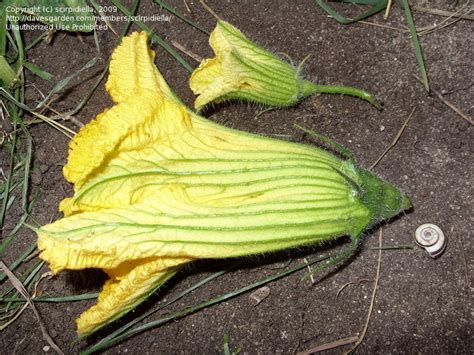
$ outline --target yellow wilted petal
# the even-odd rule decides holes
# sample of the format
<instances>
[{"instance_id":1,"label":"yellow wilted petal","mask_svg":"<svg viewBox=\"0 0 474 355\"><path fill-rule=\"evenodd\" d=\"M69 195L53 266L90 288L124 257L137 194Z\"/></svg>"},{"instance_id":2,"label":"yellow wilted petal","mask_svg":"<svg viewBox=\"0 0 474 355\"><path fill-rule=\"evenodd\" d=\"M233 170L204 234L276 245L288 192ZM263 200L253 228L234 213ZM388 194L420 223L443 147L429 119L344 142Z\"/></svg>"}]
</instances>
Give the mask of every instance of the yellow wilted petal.
<instances>
[{"instance_id":1,"label":"yellow wilted petal","mask_svg":"<svg viewBox=\"0 0 474 355\"><path fill-rule=\"evenodd\" d=\"M101 172L100 166L107 163L116 156L117 150L130 151L145 146L155 140L157 136L180 135L189 121L185 108L173 104L157 93L143 92L139 96L131 97L128 101L120 103L98 115L97 118L81 129L70 143L69 148L68 164L63 169L67 180L73 183L76 191L82 187L86 180L93 179L95 175ZM172 120L167 118L167 116L173 116Z\"/></svg>"},{"instance_id":2,"label":"yellow wilted petal","mask_svg":"<svg viewBox=\"0 0 474 355\"><path fill-rule=\"evenodd\" d=\"M105 163L126 137L131 141L138 133L139 129L148 130L151 136L151 132L170 133L170 125L182 125L180 118L187 119L179 113L177 120L155 120L155 115L158 110L169 112L173 115L176 110L187 110L183 107L176 106L170 107L167 99L179 104L180 101L169 87L153 62L156 53L148 49L146 32L132 34L123 40L121 44L114 52L110 66L110 74L106 87L109 92L118 105L106 110L84 127L80 131L69 144L70 150L68 158L68 163L64 168L64 174L67 180L73 183L75 190L81 188L85 180L95 173L101 164ZM152 103L150 105L143 105L144 101ZM142 139L138 144L147 144Z\"/></svg>"},{"instance_id":3,"label":"yellow wilted petal","mask_svg":"<svg viewBox=\"0 0 474 355\"><path fill-rule=\"evenodd\" d=\"M180 103L180 99L172 91L154 64L154 60L156 55L148 46L148 37L146 32L136 32L124 38L121 44L114 50L109 70L110 72L106 85L106 89L116 103L125 101L136 95L143 90L148 90L154 92L159 92L175 102Z\"/></svg>"},{"instance_id":4,"label":"yellow wilted petal","mask_svg":"<svg viewBox=\"0 0 474 355\"><path fill-rule=\"evenodd\" d=\"M219 97L221 97L223 92L231 92L238 89L238 83L234 80L227 80L222 74L222 62L223 58L216 57L214 58L204 60L196 70L192 74L190 80L190 88L198 97L196 98L195 105L196 109L199 109L208 103L214 101L218 101Z\"/></svg>"},{"instance_id":5,"label":"yellow wilted petal","mask_svg":"<svg viewBox=\"0 0 474 355\"><path fill-rule=\"evenodd\" d=\"M104 286L99 296L97 304L85 312L76 320L78 332L83 335L86 335L128 312L145 299L157 288L178 272L185 263L189 262L189 260L172 259L161 259L151 260L148 259L122 266L127 269L125 275L115 275L116 270L106 270L111 277Z\"/></svg>"}]
</instances>

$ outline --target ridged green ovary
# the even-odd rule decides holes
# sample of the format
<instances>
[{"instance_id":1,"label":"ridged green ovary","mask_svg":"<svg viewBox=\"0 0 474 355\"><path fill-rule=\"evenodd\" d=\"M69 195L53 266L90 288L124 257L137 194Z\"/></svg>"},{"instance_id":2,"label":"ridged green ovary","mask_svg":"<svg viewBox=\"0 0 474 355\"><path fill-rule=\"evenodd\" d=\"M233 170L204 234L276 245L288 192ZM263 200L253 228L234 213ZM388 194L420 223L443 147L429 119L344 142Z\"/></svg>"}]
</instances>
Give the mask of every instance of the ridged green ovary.
<instances>
[{"instance_id":1,"label":"ridged green ovary","mask_svg":"<svg viewBox=\"0 0 474 355\"><path fill-rule=\"evenodd\" d=\"M354 174L349 162L343 162L322 150L292 143L268 139L230 130L194 116L192 132L175 138L167 150L160 141L160 151L148 152L131 150L122 160L120 164L111 164L97 174L98 178L83 186L73 197L72 204L90 211L97 207L98 212L85 212L67 217L41 229L40 233L45 238L58 239L56 254L67 253L76 259L90 264L77 263L76 268L99 267L105 263L111 268L117 267L121 261L155 257L208 258L223 258L262 253L319 242L343 235L356 235L369 223L370 211L360 203L358 197L341 173ZM210 146L202 139L216 132L218 126L221 144ZM193 154L186 154L192 158L183 158L180 149L190 150ZM113 236L114 244L103 242ZM110 203L113 207L104 206L103 201Z\"/></svg>"},{"instance_id":2,"label":"ridged green ovary","mask_svg":"<svg viewBox=\"0 0 474 355\"><path fill-rule=\"evenodd\" d=\"M200 109L199 101L208 96L207 100L218 102L229 99L247 100L277 107L295 105L304 95L304 81L298 77L297 69L270 52L256 45L245 37L238 29L223 21L218 21L217 27L211 35L210 42L216 54L216 58L203 62L202 66L195 73L191 79L191 86L198 94L203 90L207 91L197 103ZM210 85L205 89L201 87L201 79Z\"/></svg>"}]
</instances>

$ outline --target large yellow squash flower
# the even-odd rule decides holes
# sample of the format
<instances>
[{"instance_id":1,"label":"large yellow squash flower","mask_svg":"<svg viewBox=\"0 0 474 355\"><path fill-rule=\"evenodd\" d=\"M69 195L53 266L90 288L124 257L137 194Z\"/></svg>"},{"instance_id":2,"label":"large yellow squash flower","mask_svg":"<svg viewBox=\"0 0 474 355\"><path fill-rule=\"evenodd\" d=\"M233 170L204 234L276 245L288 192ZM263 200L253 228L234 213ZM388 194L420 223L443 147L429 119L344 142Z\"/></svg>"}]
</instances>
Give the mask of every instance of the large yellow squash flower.
<instances>
[{"instance_id":1,"label":"large yellow squash flower","mask_svg":"<svg viewBox=\"0 0 474 355\"><path fill-rule=\"evenodd\" d=\"M115 103L82 129L71 141L67 165L63 168L66 179L74 184L74 196L61 202L60 208L65 217L37 230L40 255L55 273L65 269L100 268L110 275L96 304L80 316L77 323L79 334L88 334L126 313L143 300L187 263L203 258L223 258L257 254L318 242L343 235L357 236L369 225L394 215L409 205L408 199L395 188L355 165L353 161L342 161L321 149L257 136L225 128L193 113L184 106L168 86L154 64L155 55L148 47L146 33L134 33L124 40L113 54L106 88Z\"/></svg>"},{"instance_id":2,"label":"large yellow squash flower","mask_svg":"<svg viewBox=\"0 0 474 355\"><path fill-rule=\"evenodd\" d=\"M253 102L273 107L286 107L295 105L304 98L314 93L330 93L351 95L364 99L378 108L378 104L373 96L365 91L354 88L334 85L318 85L302 78L300 72L301 68L289 64L270 52L260 47L251 41L239 30L225 21L218 20L216 27L210 36L209 42L215 54L214 58L203 60L199 67L193 72L190 81L190 87L197 96L195 103L196 110L200 111L203 107L212 102L218 103L227 100L240 100Z\"/></svg>"}]
</instances>

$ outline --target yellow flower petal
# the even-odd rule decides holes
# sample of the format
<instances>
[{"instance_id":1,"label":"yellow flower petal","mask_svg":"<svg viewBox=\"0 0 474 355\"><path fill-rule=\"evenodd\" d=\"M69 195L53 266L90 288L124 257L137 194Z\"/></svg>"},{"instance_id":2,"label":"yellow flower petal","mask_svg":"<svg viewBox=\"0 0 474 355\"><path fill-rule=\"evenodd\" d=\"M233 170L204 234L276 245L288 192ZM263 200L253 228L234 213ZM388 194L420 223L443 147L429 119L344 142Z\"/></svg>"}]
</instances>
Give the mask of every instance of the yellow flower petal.
<instances>
[{"instance_id":1,"label":"yellow flower petal","mask_svg":"<svg viewBox=\"0 0 474 355\"><path fill-rule=\"evenodd\" d=\"M106 86L113 99L118 105L101 113L78 133L70 143L70 150L67 164L64 168L64 174L67 180L73 183L75 190L79 189L87 179L91 178L100 166L116 151L117 147L128 144L139 134L138 130L145 130L163 135L178 128L169 127L170 123L180 125L184 124L178 120L166 120L166 116L160 121L155 120L156 111L168 112L172 115L177 111L185 109L175 105L171 105L167 102L182 103L171 90L153 63L155 53L148 48L146 32L132 34L123 40L121 44L113 53L110 68L110 74ZM145 100L150 102L150 105L142 105ZM143 140L134 144L144 144Z\"/></svg>"},{"instance_id":2,"label":"yellow flower petal","mask_svg":"<svg viewBox=\"0 0 474 355\"><path fill-rule=\"evenodd\" d=\"M227 92L231 92L239 89L235 82L226 82L225 78L222 75L221 64L222 60L216 57L217 58L208 59L204 60L196 70L192 74L190 81L190 87L193 92L198 95L195 102L195 107L198 109L213 101L218 102L218 100L221 96L225 86Z\"/></svg>"},{"instance_id":3,"label":"yellow flower petal","mask_svg":"<svg viewBox=\"0 0 474 355\"><path fill-rule=\"evenodd\" d=\"M141 92L140 94L105 111L99 115L79 132L70 143L68 162L64 169L66 179L73 183L76 191L82 187L86 180L91 182L97 174L102 173L101 166L114 159L119 151L127 152L140 148L155 140L160 136L166 137L179 136L189 123L185 108L176 105L160 96L159 93ZM173 115L173 119L168 118Z\"/></svg>"},{"instance_id":4,"label":"yellow flower petal","mask_svg":"<svg viewBox=\"0 0 474 355\"><path fill-rule=\"evenodd\" d=\"M93 332L104 325L128 312L145 299L158 287L160 286L180 270L183 264L189 262L189 260L172 259L157 259L155 260L145 260L135 263L131 263L123 266L127 269L123 276L118 276L114 275L115 270L111 270L107 271L112 278L107 281L98 299L98 303L94 306L85 312L76 320L78 332L83 335L86 335Z\"/></svg>"},{"instance_id":5,"label":"yellow flower petal","mask_svg":"<svg viewBox=\"0 0 474 355\"><path fill-rule=\"evenodd\" d=\"M181 103L180 99L174 94L154 64L154 60L156 55L148 46L146 32L136 32L124 38L119 47L117 47L113 53L110 65L110 74L106 84L106 89L116 103L124 102L140 93L141 91L146 90L153 92L159 92L177 103Z\"/></svg>"}]
</instances>

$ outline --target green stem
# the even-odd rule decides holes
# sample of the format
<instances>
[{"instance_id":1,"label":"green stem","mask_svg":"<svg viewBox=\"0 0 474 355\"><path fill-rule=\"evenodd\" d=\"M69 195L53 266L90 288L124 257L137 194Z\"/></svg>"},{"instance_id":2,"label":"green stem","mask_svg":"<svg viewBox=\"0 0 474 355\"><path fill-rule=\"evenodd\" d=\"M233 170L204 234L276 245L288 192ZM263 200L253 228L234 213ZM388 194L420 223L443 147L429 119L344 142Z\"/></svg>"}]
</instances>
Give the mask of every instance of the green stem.
<instances>
[{"instance_id":1,"label":"green stem","mask_svg":"<svg viewBox=\"0 0 474 355\"><path fill-rule=\"evenodd\" d=\"M301 130L314 138L318 139L322 142L328 145L332 148L350 161L356 164L356 159L353 153L347 148L333 140L316 132L303 127L297 124L294 124L294 128L295 127Z\"/></svg>"},{"instance_id":2,"label":"green stem","mask_svg":"<svg viewBox=\"0 0 474 355\"><path fill-rule=\"evenodd\" d=\"M342 264L351 258L357 250L361 242L361 234L351 238L351 242L349 246L339 254L329 259L327 262L306 274L302 278L302 280L312 276L330 267L338 264Z\"/></svg>"},{"instance_id":3,"label":"green stem","mask_svg":"<svg viewBox=\"0 0 474 355\"><path fill-rule=\"evenodd\" d=\"M340 94L352 96L357 97L366 101L371 104L379 110L381 109L379 102L375 99L374 95L363 90L352 87L343 86L335 85L318 85L308 81L304 81L303 92L305 96L308 96L315 93L332 94Z\"/></svg>"},{"instance_id":4,"label":"green stem","mask_svg":"<svg viewBox=\"0 0 474 355\"><path fill-rule=\"evenodd\" d=\"M416 59L419 69L420 76L426 91L429 92L430 90L425 63L424 60L420 43L418 37L415 24L413 18L408 1L409 0L401 0L404 8L406 18L412 39L412 41L415 51Z\"/></svg>"}]
</instances>

